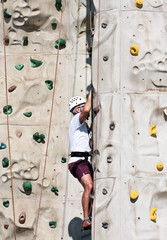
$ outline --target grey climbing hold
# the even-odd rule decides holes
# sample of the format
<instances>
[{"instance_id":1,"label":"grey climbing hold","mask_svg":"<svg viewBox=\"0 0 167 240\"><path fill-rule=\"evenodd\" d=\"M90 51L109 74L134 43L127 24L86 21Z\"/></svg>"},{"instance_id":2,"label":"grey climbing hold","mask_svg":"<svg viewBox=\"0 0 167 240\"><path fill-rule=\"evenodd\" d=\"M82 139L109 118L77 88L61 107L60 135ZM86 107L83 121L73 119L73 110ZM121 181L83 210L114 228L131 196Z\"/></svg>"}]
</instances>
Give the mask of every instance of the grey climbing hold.
<instances>
[{"instance_id":1,"label":"grey climbing hold","mask_svg":"<svg viewBox=\"0 0 167 240\"><path fill-rule=\"evenodd\" d=\"M107 24L106 23L102 23L101 26L102 28L106 28L107 26Z\"/></svg>"},{"instance_id":2,"label":"grey climbing hold","mask_svg":"<svg viewBox=\"0 0 167 240\"><path fill-rule=\"evenodd\" d=\"M104 56L103 59L103 61L106 61L104 62L108 61L109 57L108 56Z\"/></svg>"},{"instance_id":3,"label":"grey climbing hold","mask_svg":"<svg viewBox=\"0 0 167 240\"><path fill-rule=\"evenodd\" d=\"M6 144L2 143L1 142L0 149L1 150L2 150L7 148Z\"/></svg>"},{"instance_id":4,"label":"grey climbing hold","mask_svg":"<svg viewBox=\"0 0 167 240\"><path fill-rule=\"evenodd\" d=\"M102 222L102 227L105 229L107 229L109 224L106 222Z\"/></svg>"},{"instance_id":5,"label":"grey climbing hold","mask_svg":"<svg viewBox=\"0 0 167 240\"><path fill-rule=\"evenodd\" d=\"M111 156L108 156L107 159L107 163L112 163L112 159Z\"/></svg>"},{"instance_id":6,"label":"grey climbing hold","mask_svg":"<svg viewBox=\"0 0 167 240\"><path fill-rule=\"evenodd\" d=\"M24 68L24 65L22 64L18 64L14 66L16 67L15 68L20 71Z\"/></svg>"},{"instance_id":7,"label":"grey climbing hold","mask_svg":"<svg viewBox=\"0 0 167 240\"><path fill-rule=\"evenodd\" d=\"M8 92L12 92L18 87L14 85L12 86L8 89Z\"/></svg>"},{"instance_id":8,"label":"grey climbing hold","mask_svg":"<svg viewBox=\"0 0 167 240\"><path fill-rule=\"evenodd\" d=\"M43 61L41 61L33 59L30 57L31 67L34 68L40 67L43 63Z\"/></svg>"},{"instance_id":9,"label":"grey climbing hold","mask_svg":"<svg viewBox=\"0 0 167 240\"><path fill-rule=\"evenodd\" d=\"M112 132L115 128L115 123L113 121L110 125L110 130L112 130Z\"/></svg>"},{"instance_id":10,"label":"grey climbing hold","mask_svg":"<svg viewBox=\"0 0 167 240\"><path fill-rule=\"evenodd\" d=\"M103 195L107 195L108 191L105 189L102 190Z\"/></svg>"}]
</instances>

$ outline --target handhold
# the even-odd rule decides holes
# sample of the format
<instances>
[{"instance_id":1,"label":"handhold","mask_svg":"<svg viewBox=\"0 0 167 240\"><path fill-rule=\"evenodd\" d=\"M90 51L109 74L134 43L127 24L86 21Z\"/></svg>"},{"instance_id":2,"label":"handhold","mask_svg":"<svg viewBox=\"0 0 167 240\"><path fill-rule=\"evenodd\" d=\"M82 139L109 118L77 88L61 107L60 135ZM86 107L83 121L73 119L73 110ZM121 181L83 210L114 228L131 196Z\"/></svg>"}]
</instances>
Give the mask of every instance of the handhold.
<instances>
[{"instance_id":1,"label":"handhold","mask_svg":"<svg viewBox=\"0 0 167 240\"><path fill-rule=\"evenodd\" d=\"M167 116L167 108L164 108L163 113L164 111L165 116Z\"/></svg>"},{"instance_id":2,"label":"handhold","mask_svg":"<svg viewBox=\"0 0 167 240\"><path fill-rule=\"evenodd\" d=\"M23 46L28 46L28 36L25 36L23 39Z\"/></svg>"},{"instance_id":3,"label":"handhold","mask_svg":"<svg viewBox=\"0 0 167 240\"><path fill-rule=\"evenodd\" d=\"M62 157L61 161L62 163L66 163L66 158L64 157Z\"/></svg>"},{"instance_id":4,"label":"handhold","mask_svg":"<svg viewBox=\"0 0 167 240\"><path fill-rule=\"evenodd\" d=\"M163 164L159 162L157 165L157 169L158 171L162 171L164 166L163 165Z\"/></svg>"},{"instance_id":5,"label":"handhold","mask_svg":"<svg viewBox=\"0 0 167 240\"><path fill-rule=\"evenodd\" d=\"M107 159L107 163L112 163L112 159L111 156L108 156Z\"/></svg>"},{"instance_id":6,"label":"handhold","mask_svg":"<svg viewBox=\"0 0 167 240\"><path fill-rule=\"evenodd\" d=\"M40 134L40 136L38 132L37 132L33 135L33 139L37 142L40 143L44 141L45 137L45 135L44 134Z\"/></svg>"},{"instance_id":7,"label":"handhold","mask_svg":"<svg viewBox=\"0 0 167 240\"><path fill-rule=\"evenodd\" d=\"M157 217L155 211L156 213L157 208L151 208L150 216L150 220L155 221Z\"/></svg>"},{"instance_id":8,"label":"handhold","mask_svg":"<svg viewBox=\"0 0 167 240\"><path fill-rule=\"evenodd\" d=\"M53 81L49 80L46 80L45 83L47 87L49 90L53 89Z\"/></svg>"},{"instance_id":9,"label":"handhold","mask_svg":"<svg viewBox=\"0 0 167 240\"><path fill-rule=\"evenodd\" d=\"M11 105L7 105L9 106L4 106L3 111L3 113L7 115L7 114L10 115L13 111L13 110Z\"/></svg>"},{"instance_id":10,"label":"handhold","mask_svg":"<svg viewBox=\"0 0 167 240\"><path fill-rule=\"evenodd\" d=\"M58 49L58 45L60 50L66 47L66 41L63 39L59 39L61 40L56 40L55 43L55 48Z\"/></svg>"},{"instance_id":11,"label":"handhold","mask_svg":"<svg viewBox=\"0 0 167 240\"><path fill-rule=\"evenodd\" d=\"M137 56L139 52L139 47L137 45L133 45L130 47L130 51L132 55Z\"/></svg>"},{"instance_id":12,"label":"handhold","mask_svg":"<svg viewBox=\"0 0 167 240\"><path fill-rule=\"evenodd\" d=\"M105 189L102 190L103 195L107 195L108 191Z\"/></svg>"},{"instance_id":13,"label":"handhold","mask_svg":"<svg viewBox=\"0 0 167 240\"><path fill-rule=\"evenodd\" d=\"M5 40L5 44L6 46L9 45L9 37L6 36L4 40Z\"/></svg>"},{"instance_id":14,"label":"handhold","mask_svg":"<svg viewBox=\"0 0 167 240\"><path fill-rule=\"evenodd\" d=\"M19 217L19 222L20 224L24 224L26 219L26 213L23 211L22 211Z\"/></svg>"},{"instance_id":15,"label":"handhold","mask_svg":"<svg viewBox=\"0 0 167 240\"><path fill-rule=\"evenodd\" d=\"M32 68L40 67L43 63L43 61L41 61L33 59L30 57L31 65Z\"/></svg>"},{"instance_id":16,"label":"handhold","mask_svg":"<svg viewBox=\"0 0 167 240\"><path fill-rule=\"evenodd\" d=\"M23 182L23 187L24 191L30 191L32 188L32 184L29 182L25 182L24 184Z\"/></svg>"},{"instance_id":17,"label":"handhold","mask_svg":"<svg viewBox=\"0 0 167 240\"><path fill-rule=\"evenodd\" d=\"M115 128L115 123L113 121L110 125L110 130L112 130L112 132Z\"/></svg>"},{"instance_id":18,"label":"handhold","mask_svg":"<svg viewBox=\"0 0 167 240\"><path fill-rule=\"evenodd\" d=\"M55 6L58 11L62 10L62 0L56 0Z\"/></svg>"},{"instance_id":19,"label":"handhold","mask_svg":"<svg viewBox=\"0 0 167 240\"><path fill-rule=\"evenodd\" d=\"M57 224L57 222L55 221L51 221L50 220L49 225L51 228L56 228Z\"/></svg>"},{"instance_id":20,"label":"handhold","mask_svg":"<svg viewBox=\"0 0 167 240\"><path fill-rule=\"evenodd\" d=\"M137 199L139 195L138 191L137 190L133 190L130 195L130 198L133 200Z\"/></svg>"},{"instance_id":21,"label":"handhold","mask_svg":"<svg viewBox=\"0 0 167 240\"><path fill-rule=\"evenodd\" d=\"M7 208L9 207L9 201L7 200L3 202L3 206Z\"/></svg>"},{"instance_id":22,"label":"handhold","mask_svg":"<svg viewBox=\"0 0 167 240\"><path fill-rule=\"evenodd\" d=\"M24 68L24 65L22 64L18 64L14 66L16 67L15 68L20 71Z\"/></svg>"},{"instance_id":23,"label":"handhold","mask_svg":"<svg viewBox=\"0 0 167 240\"><path fill-rule=\"evenodd\" d=\"M25 115L23 116L30 117L32 116L32 112L31 112L22 113Z\"/></svg>"},{"instance_id":24,"label":"handhold","mask_svg":"<svg viewBox=\"0 0 167 240\"><path fill-rule=\"evenodd\" d=\"M16 136L19 138L21 138L22 134L23 133L19 130L16 131Z\"/></svg>"},{"instance_id":25,"label":"handhold","mask_svg":"<svg viewBox=\"0 0 167 240\"><path fill-rule=\"evenodd\" d=\"M14 85L12 86L8 89L8 92L12 92L18 87Z\"/></svg>"},{"instance_id":26,"label":"handhold","mask_svg":"<svg viewBox=\"0 0 167 240\"><path fill-rule=\"evenodd\" d=\"M10 224L4 224L4 228L7 229L8 229L9 225Z\"/></svg>"},{"instance_id":27,"label":"handhold","mask_svg":"<svg viewBox=\"0 0 167 240\"><path fill-rule=\"evenodd\" d=\"M2 163L3 168L7 168L9 166L9 162L8 158L4 157L6 158L3 158Z\"/></svg>"},{"instance_id":28,"label":"handhold","mask_svg":"<svg viewBox=\"0 0 167 240\"><path fill-rule=\"evenodd\" d=\"M58 193L59 191L54 185L51 189L51 191L55 193L55 195L59 196L58 195Z\"/></svg>"},{"instance_id":29,"label":"handhold","mask_svg":"<svg viewBox=\"0 0 167 240\"><path fill-rule=\"evenodd\" d=\"M2 143L1 142L0 149L1 150L2 150L7 148L6 144Z\"/></svg>"},{"instance_id":30,"label":"handhold","mask_svg":"<svg viewBox=\"0 0 167 240\"><path fill-rule=\"evenodd\" d=\"M2 0L3 2L7 2L7 0Z\"/></svg>"},{"instance_id":31,"label":"handhold","mask_svg":"<svg viewBox=\"0 0 167 240\"><path fill-rule=\"evenodd\" d=\"M57 27L57 22L56 21L51 23L53 29L55 30Z\"/></svg>"},{"instance_id":32,"label":"handhold","mask_svg":"<svg viewBox=\"0 0 167 240\"><path fill-rule=\"evenodd\" d=\"M108 56L104 56L103 59L103 61L106 61L104 62L108 61L109 57Z\"/></svg>"},{"instance_id":33,"label":"handhold","mask_svg":"<svg viewBox=\"0 0 167 240\"><path fill-rule=\"evenodd\" d=\"M7 8L5 8L4 11L4 17L7 18L11 18L12 15L7 12Z\"/></svg>"},{"instance_id":34,"label":"handhold","mask_svg":"<svg viewBox=\"0 0 167 240\"><path fill-rule=\"evenodd\" d=\"M137 0L135 3L136 7L141 8L142 8L143 4L143 0Z\"/></svg>"},{"instance_id":35,"label":"handhold","mask_svg":"<svg viewBox=\"0 0 167 240\"><path fill-rule=\"evenodd\" d=\"M107 229L109 224L106 222L102 222L102 227L105 229Z\"/></svg>"},{"instance_id":36,"label":"handhold","mask_svg":"<svg viewBox=\"0 0 167 240\"><path fill-rule=\"evenodd\" d=\"M103 23L102 22L101 27L105 29L107 26L107 24L106 23Z\"/></svg>"},{"instance_id":37,"label":"handhold","mask_svg":"<svg viewBox=\"0 0 167 240\"><path fill-rule=\"evenodd\" d=\"M150 135L153 136L151 135L156 135L157 134L156 125L155 123L154 126L153 124L150 128Z\"/></svg>"}]
</instances>

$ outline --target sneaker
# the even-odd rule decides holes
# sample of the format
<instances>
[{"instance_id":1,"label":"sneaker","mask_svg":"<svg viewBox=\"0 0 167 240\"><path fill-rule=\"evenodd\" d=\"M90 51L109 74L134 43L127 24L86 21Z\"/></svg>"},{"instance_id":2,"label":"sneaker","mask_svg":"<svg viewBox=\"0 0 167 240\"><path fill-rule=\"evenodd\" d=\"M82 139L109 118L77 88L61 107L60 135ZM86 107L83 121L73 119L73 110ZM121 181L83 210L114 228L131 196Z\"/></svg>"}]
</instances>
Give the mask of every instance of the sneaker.
<instances>
[{"instance_id":1,"label":"sneaker","mask_svg":"<svg viewBox=\"0 0 167 240\"><path fill-rule=\"evenodd\" d=\"M86 217L83 222L82 224L83 230L86 230L91 229L91 221L89 217Z\"/></svg>"}]
</instances>

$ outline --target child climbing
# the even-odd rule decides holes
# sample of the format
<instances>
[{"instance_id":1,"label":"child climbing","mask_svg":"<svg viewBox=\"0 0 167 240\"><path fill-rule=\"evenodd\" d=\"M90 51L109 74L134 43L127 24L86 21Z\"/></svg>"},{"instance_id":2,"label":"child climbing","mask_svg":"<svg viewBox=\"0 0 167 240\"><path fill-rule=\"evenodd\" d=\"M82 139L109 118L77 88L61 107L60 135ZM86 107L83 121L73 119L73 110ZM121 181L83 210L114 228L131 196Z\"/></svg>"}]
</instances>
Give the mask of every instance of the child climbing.
<instances>
[{"instance_id":1,"label":"child climbing","mask_svg":"<svg viewBox=\"0 0 167 240\"><path fill-rule=\"evenodd\" d=\"M89 215L90 197L93 187L93 179L92 181L93 172L91 162L91 153L90 155L91 150L90 143L91 143L90 136L90 130L86 122L86 121L89 116L91 108L92 92L91 90L86 101L84 98L77 96L70 99L69 104L70 111L73 115L69 128L69 136L71 156L69 160L69 169L72 175L79 180L83 187L84 191L82 197L82 204L84 220L83 221L83 229L85 230L91 228L91 219Z\"/></svg>"}]
</instances>

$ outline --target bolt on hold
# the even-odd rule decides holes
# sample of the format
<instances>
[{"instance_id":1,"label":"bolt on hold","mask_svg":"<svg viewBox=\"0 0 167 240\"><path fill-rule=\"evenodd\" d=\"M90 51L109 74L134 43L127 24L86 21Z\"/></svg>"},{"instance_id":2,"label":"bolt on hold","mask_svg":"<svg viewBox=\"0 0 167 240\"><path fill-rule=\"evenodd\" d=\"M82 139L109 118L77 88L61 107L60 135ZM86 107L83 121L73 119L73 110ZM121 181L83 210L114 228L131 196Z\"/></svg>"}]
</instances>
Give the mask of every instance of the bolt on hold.
<instances>
[{"instance_id":1,"label":"bolt on hold","mask_svg":"<svg viewBox=\"0 0 167 240\"><path fill-rule=\"evenodd\" d=\"M102 222L102 227L105 229L107 229L109 224L106 222Z\"/></svg>"},{"instance_id":2,"label":"bolt on hold","mask_svg":"<svg viewBox=\"0 0 167 240\"><path fill-rule=\"evenodd\" d=\"M141 8L143 7L143 0L137 0L135 3L136 7Z\"/></svg>"},{"instance_id":3,"label":"bolt on hold","mask_svg":"<svg viewBox=\"0 0 167 240\"><path fill-rule=\"evenodd\" d=\"M150 219L151 221L155 221L157 217L156 213L155 213L157 209L158 208L151 208L150 215Z\"/></svg>"},{"instance_id":4,"label":"bolt on hold","mask_svg":"<svg viewBox=\"0 0 167 240\"><path fill-rule=\"evenodd\" d=\"M56 0L55 6L58 11L62 10L62 0Z\"/></svg>"},{"instance_id":5,"label":"bolt on hold","mask_svg":"<svg viewBox=\"0 0 167 240\"><path fill-rule=\"evenodd\" d=\"M112 159L111 156L108 156L107 159L107 163L112 163Z\"/></svg>"},{"instance_id":6,"label":"bolt on hold","mask_svg":"<svg viewBox=\"0 0 167 240\"><path fill-rule=\"evenodd\" d=\"M115 128L115 123L113 121L110 125L110 130L112 130L112 132Z\"/></svg>"},{"instance_id":7,"label":"bolt on hold","mask_svg":"<svg viewBox=\"0 0 167 240\"><path fill-rule=\"evenodd\" d=\"M12 15L7 12L7 8L5 8L4 11L4 17L7 18L11 18Z\"/></svg>"},{"instance_id":8,"label":"bolt on hold","mask_svg":"<svg viewBox=\"0 0 167 240\"><path fill-rule=\"evenodd\" d=\"M102 22L101 27L105 29L107 26L107 24L106 23L103 23Z\"/></svg>"},{"instance_id":9,"label":"bolt on hold","mask_svg":"<svg viewBox=\"0 0 167 240\"><path fill-rule=\"evenodd\" d=\"M137 56L139 52L139 47L137 45L133 45L130 47L130 51L133 56Z\"/></svg>"},{"instance_id":10,"label":"bolt on hold","mask_svg":"<svg viewBox=\"0 0 167 240\"><path fill-rule=\"evenodd\" d=\"M130 197L132 200L136 200L138 198L139 194L137 190L133 190L130 195Z\"/></svg>"},{"instance_id":11,"label":"bolt on hold","mask_svg":"<svg viewBox=\"0 0 167 240\"><path fill-rule=\"evenodd\" d=\"M108 61L109 57L108 56L104 56L103 59L103 61L106 61L104 62Z\"/></svg>"},{"instance_id":12,"label":"bolt on hold","mask_svg":"<svg viewBox=\"0 0 167 240\"><path fill-rule=\"evenodd\" d=\"M162 163L160 162L156 164L158 165L156 166L158 171L162 171L164 167Z\"/></svg>"},{"instance_id":13,"label":"bolt on hold","mask_svg":"<svg viewBox=\"0 0 167 240\"><path fill-rule=\"evenodd\" d=\"M102 191L103 195L107 195L108 191L104 188Z\"/></svg>"},{"instance_id":14,"label":"bolt on hold","mask_svg":"<svg viewBox=\"0 0 167 240\"><path fill-rule=\"evenodd\" d=\"M0 150L6 149L7 148L6 144L2 143L0 145Z\"/></svg>"},{"instance_id":15,"label":"bolt on hold","mask_svg":"<svg viewBox=\"0 0 167 240\"><path fill-rule=\"evenodd\" d=\"M156 125L155 123L154 126L153 124L150 128L150 135L153 136L151 135L156 135L157 134Z\"/></svg>"},{"instance_id":16,"label":"bolt on hold","mask_svg":"<svg viewBox=\"0 0 167 240\"><path fill-rule=\"evenodd\" d=\"M4 106L3 109L3 113L7 115L7 114L10 115L13 111L12 106L10 105L6 106Z\"/></svg>"}]
</instances>

